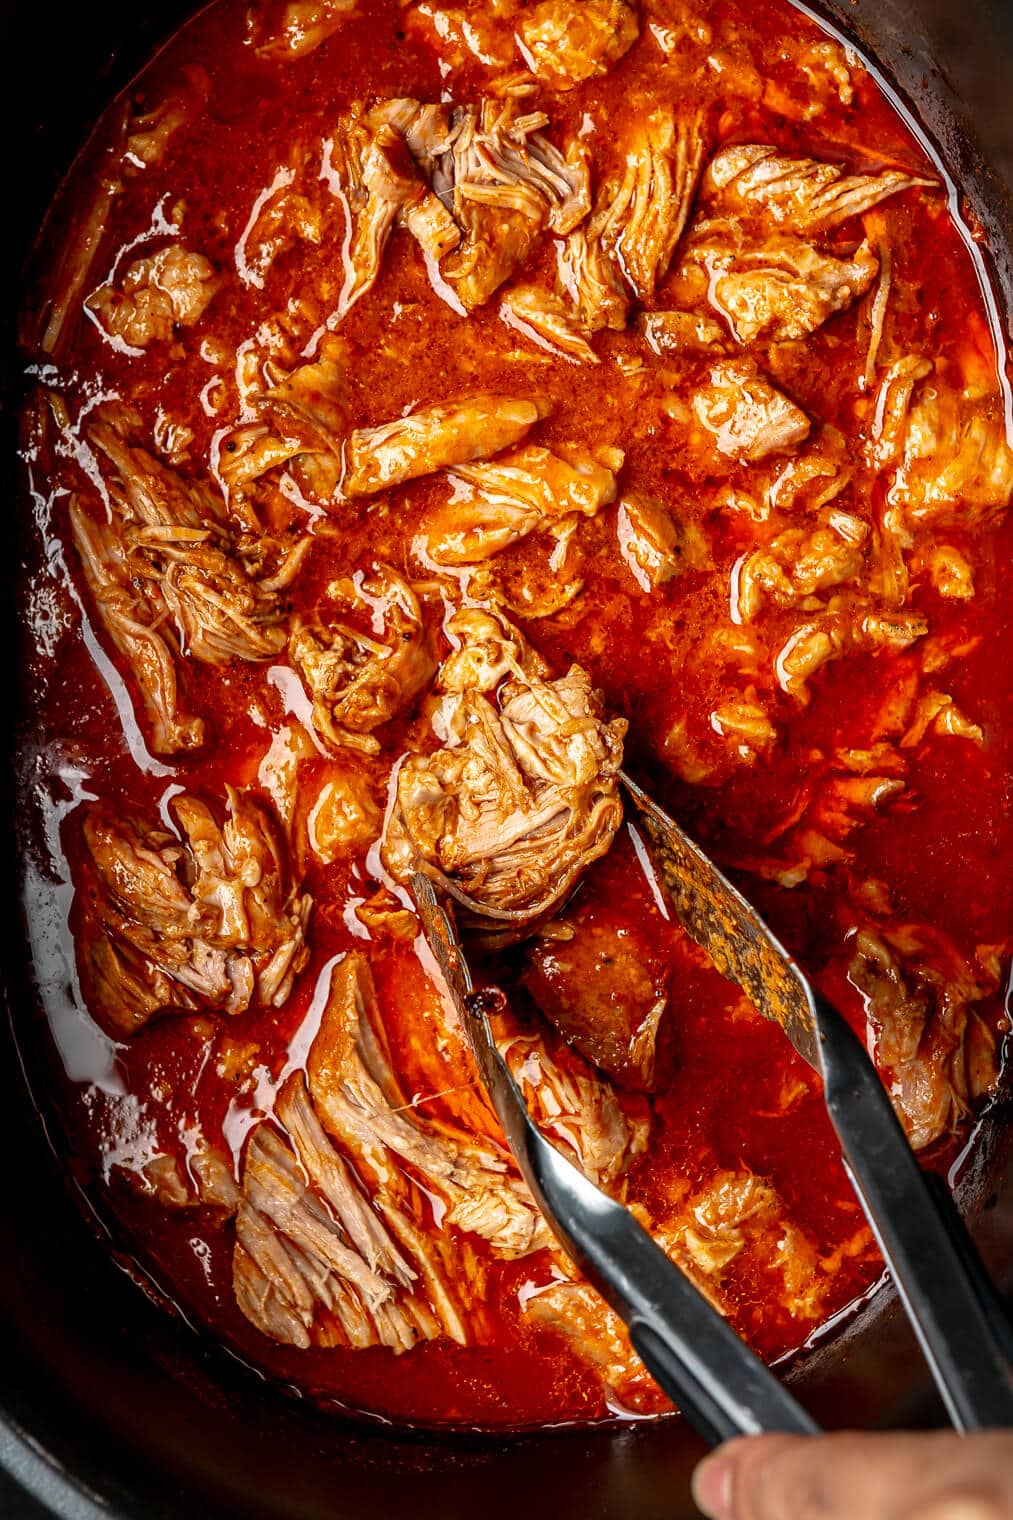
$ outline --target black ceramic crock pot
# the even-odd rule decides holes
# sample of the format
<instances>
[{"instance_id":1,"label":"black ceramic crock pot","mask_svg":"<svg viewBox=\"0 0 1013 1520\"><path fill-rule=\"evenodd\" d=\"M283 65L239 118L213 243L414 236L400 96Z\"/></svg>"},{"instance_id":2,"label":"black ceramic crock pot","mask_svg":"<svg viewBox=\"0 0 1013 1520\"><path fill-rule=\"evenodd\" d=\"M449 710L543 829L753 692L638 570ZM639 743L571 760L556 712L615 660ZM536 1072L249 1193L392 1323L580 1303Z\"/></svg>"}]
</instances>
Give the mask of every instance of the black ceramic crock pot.
<instances>
[{"instance_id":1,"label":"black ceramic crock pot","mask_svg":"<svg viewBox=\"0 0 1013 1520\"><path fill-rule=\"evenodd\" d=\"M17 917L8 905L0 917L6 996L21 1051L5 1026L0 1057L0 1219L0 1515L12 1520L54 1513L69 1520L345 1520L410 1516L415 1520L556 1520L562 1515L588 1520L675 1520L693 1514L687 1478L702 1448L677 1420L510 1438L409 1436L383 1427L359 1428L272 1388L141 1294L100 1243L63 1176L30 1093L32 978ZM984 232L996 291L1008 321L1013 308L1013 204L1000 176L1013 172L1013 10L1010 0L841 0L826 11L882 68L934 142ZM16 18L4 7L8 95L26 85L5 141L5 254L21 264L59 180L100 110L194 7L183 3L148 9L121 0L64 9L21 0ZM889 1292L881 1292L844 1334L809 1359L799 1375L799 1394L827 1426L912 1425L941 1420L912 1339ZM986 1260L1007 1289L1013 1285L1013 1201L1009 1107L988 1118L964 1190ZM15 891L14 798L9 795L2 846L10 905ZM16 382L6 388L5 464L12 460ZM8 583L5 635L16 638ZM12 547L0 570L8 579L18 571Z\"/></svg>"}]
</instances>

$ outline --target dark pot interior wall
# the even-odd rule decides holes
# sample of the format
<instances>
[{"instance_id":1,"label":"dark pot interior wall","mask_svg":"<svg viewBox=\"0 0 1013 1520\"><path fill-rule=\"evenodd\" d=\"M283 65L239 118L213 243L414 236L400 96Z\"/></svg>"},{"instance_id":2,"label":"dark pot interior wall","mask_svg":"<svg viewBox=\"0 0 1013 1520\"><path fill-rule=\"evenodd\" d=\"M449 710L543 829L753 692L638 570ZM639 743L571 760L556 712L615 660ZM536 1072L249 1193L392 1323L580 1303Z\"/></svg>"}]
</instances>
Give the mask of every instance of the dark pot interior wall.
<instances>
[{"instance_id":1,"label":"dark pot interior wall","mask_svg":"<svg viewBox=\"0 0 1013 1520\"><path fill-rule=\"evenodd\" d=\"M21 1067L6 1032L0 1070L6 1249L0 1252L0 1339L4 1345L0 1461L71 1520L105 1514L140 1519L340 1520L365 1514L447 1520L477 1512L485 1520L556 1515L670 1520L691 1512L684 1494L699 1447L692 1435L673 1423L591 1435L573 1432L509 1442L419 1442L354 1430L279 1397L148 1302L97 1244L67 1191L26 1092ZM20 106L5 209L8 258L24 250L58 179L95 115L188 6L140 10L121 4L68 8L65 16L22 0L16 20L2 7L13 67L41 81L40 92ZM975 154L940 116L938 103L959 94L995 169L1013 175L1013 16L1004 0L861 0L839 7L898 75L950 155L978 210L988 211L994 247L1008 246L1013 226L1008 203ZM809 1373L804 1396L828 1424L915 1423L936 1417L910 1337L891 1304L879 1305L845 1359L836 1354ZM1008 1200L983 1214L982 1241L994 1265L1010 1264L1013 1208ZM7 914L4 961L11 1005L26 1008L31 990L13 915ZM0 1516L33 1520L44 1512L7 1481L0 1488ZM922 24L937 37L936 56L945 61L945 78L934 75ZM3 457L12 458L9 417Z\"/></svg>"}]
</instances>

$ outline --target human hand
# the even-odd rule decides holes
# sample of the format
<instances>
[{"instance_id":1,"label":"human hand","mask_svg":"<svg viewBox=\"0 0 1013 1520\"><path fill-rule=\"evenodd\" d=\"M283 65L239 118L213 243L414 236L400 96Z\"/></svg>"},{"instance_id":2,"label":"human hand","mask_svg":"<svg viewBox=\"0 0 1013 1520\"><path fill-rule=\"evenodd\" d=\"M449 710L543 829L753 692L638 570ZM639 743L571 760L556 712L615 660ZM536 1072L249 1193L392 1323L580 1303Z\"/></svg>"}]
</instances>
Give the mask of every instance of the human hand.
<instances>
[{"instance_id":1,"label":"human hand","mask_svg":"<svg viewBox=\"0 0 1013 1520\"><path fill-rule=\"evenodd\" d=\"M696 1468L692 1495L701 1511L712 1520L1013 1520L1013 1432L993 1431L965 1435L946 1431L922 1433L844 1433L812 1437L773 1434L740 1438L722 1445Z\"/></svg>"}]
</instances>

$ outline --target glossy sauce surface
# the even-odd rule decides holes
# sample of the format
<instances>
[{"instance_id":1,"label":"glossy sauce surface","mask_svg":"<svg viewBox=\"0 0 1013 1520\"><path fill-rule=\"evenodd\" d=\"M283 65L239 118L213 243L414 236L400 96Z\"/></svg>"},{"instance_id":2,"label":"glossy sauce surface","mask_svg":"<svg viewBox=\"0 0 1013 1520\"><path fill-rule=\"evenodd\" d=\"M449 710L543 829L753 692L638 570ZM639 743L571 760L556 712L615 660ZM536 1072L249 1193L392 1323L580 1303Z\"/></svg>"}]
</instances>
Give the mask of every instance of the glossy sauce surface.
<instances>
[{"instance_id":1,"label":"glossy sauce surface","mask_svg":"<svg viewBox=\"0 0 1013 1520\"><path fill-rule=\"evenodd\" d=\"M59 444L35 412L25 429L34 521L26 552L27 684L33 709L24 751L30 875L65 947L46 993L55 1032L51 1089L72 1167L170 1298L254 1365L311 1394L404 1423L511 1426L600 1418L624 1409L559 1335L529 1323L523 1305L551 1276L545 1252L506 1262L489 1258L483 1344L422 1343L398 1358L387 1350L277 1346L245 1321L232 1295L233 1223L208 1206L169 1208L138 1180L155 1155L186 1163L199 1134L240 1165L244 1145L284 1077L305 1062L333 958L367 948L402 1090L432 1114L495 1134L458 1031L437 1041L447 1014L418 943L368 932L353 910L376 892L375 858L360 852L326 864L304 851L299 872L313 903L308 959L283 1007L156 1018L128 1041L89 1022L70 944L83 798L155 815L177 789L220 798L227 782L269 797L308 702L286 661L192 666L187 705L205 721L209 742L186 757L152 759L126 667L104 637L68 536L67 496L80 487L86 416L111 396L127 397L156 441L187 429L180 473L207 475L237 410L235 352L339 253L299 245L280 254L259 286L241 279L235 257L254 204L298 144L323 143L337 115L362 97L438 99L448 86L434 40L399 7L378 2L300 60L266 59L244 44L244 8L219 2L182 30L138 81L135 111L186 85L195 99L162 160L120 180L84 289L90 292L180 212L185 243L209 258L226 282L200 323L138 353L117 352L94 318L72 308L56 354L37 358L40 379L66 398L72 425ZM904 789L887 808L869 810L838 839L839 854L786 886L797 831L816 817L839 751L870 749L888 731L883 712L924 675L923 647L852 654L821 669L803 706L758 674L778 736L759 756L737 757L710 717L738 681L714 654L713 631L727 627L732 568L766 530L717 504L718 489L747 480L749 467L705 465L672 425L665 399L698 385L701 366L652 358L633 327L598 338L599 366L573 365L518 338L490 303L465 318L439 298L408 236L390 242L376 287L344 317L350 427L371 426L464 390L547 391L555 403L537 441L623 448L623 486L652 494L705 535L710 560L645 593L618 553L614 504L580 525L565 570L582 588L558 613L527 618L520 587L553 588L545 537L526 538L494 561L511 616L556 672L578 661L601 690L607 712L629 718L625 763L731 873L826 992L864 1032L864 998L848 977L855 926L868 918L869 883L885 884L887 922L931 924L971 961L978 946L995 946L1005 968L1013 895L1011 602L1003 587L1012 534L1005 519L946 534L974 568L975 596L953 601L916 577L909 606L926 616L937 649L961 651L945 665L945 690L984 738L929 732L904 749ZM776 1273L744 1254L720 1280L731 1322L769 1360L797 1348L878 1279L882 1267L841 1168L814 1076L671 922L628 825L583 879L563 917L625 935L666 995L654 1093L619 1090L622 1105L651 1114L651 1145L629 1173L627 1199L662 1217L719 1171L748 1171L769 1180L821 1265L818 1313L793 1313ZM782 0L673 7L687 28L680 75L658 84L662 55L644 13L639 42L607 76L543 98L557 141L582 131L600 168L661 87L706 113L710 144L757 141L875 172L888 165L938 175L871 76L856 66L850 106L829 95L809 120L795 53L824 34ZM893 260L889 333L894 352L930 352L942 378L975 375L1004 407L977 264L942 195L905 193L876 211ZM454 578L424 564L415 547L441 488L430 476L307 519L314 548L289 594L294 610L312 609L332 581L382 559L428 586L426 612L435 630L456 596ZM860 302L799 343L778 344L776 380L813 419L841 430L855 450L872 425L873 394L855 383L869 338ZM368 775L381 803L390 766L419 741L425 720L416 707L384 727ZM482 964L533 1018L524 946ZM80 211L116 151L109 122L76 172ZM299 764L300 795L315 796L335 759L313 746ZM491 72L477 60L452 70L453 99L478 99ZM767 87L716 89L701 60L719 54L734 77L752 69ZM761 640L773 652L794 626L792 611L769 609ZM696 780L674 759L670 734L681 726L702 766ZM524 275L550 281L557 253L546 237ZM961 1129L926 1152L933 1166L950 1164ZM1002 1028L994 990L975 1005L990 1029ZM665 1407L641 1389L632 1412ZM876 511L878 484L851 511Z\"/></svg>"}]
</instances>

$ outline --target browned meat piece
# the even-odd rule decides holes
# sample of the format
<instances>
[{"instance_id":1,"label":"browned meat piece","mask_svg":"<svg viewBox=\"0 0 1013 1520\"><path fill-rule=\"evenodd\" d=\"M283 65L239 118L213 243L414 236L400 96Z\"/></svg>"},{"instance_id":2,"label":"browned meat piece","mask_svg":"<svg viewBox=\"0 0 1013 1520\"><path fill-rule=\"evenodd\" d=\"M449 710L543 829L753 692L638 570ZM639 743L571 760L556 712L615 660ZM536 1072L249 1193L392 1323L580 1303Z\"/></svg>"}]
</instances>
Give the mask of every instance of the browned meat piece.
<instances>
[{"instance_id":1,"label":"browned meat piece","mask_svg":"<svg viewBox=\"0 0 1013 1520\"><path fill-rule=\"evenodd\" d=\"M864 521L842 511L831 510L828 525L811 531L801 528L789 529L778 535L765 546L743 557L733 572L733 603L739 624L752 621L768 599L779 607L794 606L810 611L823 605L814 599L819 592L855 580L862 572L869 529Z\"/></svg>"},{"instance_id":2,"label":"browned meat piece","mask_svg":"<svg viewBox=\"0 0 1013 1520\"><path fill-rule=\"evenodd\" d=\"M442 747L432 754L410 754L398 772L396 802L387 819L382 849L384 862L394 878L406 883L415 870L425 871L464 905L491 934L497 922L509 936L529 926L563 900L585 868L607 850L623 816L615 778L621 762L625 720L602 721L599 701L584 671L577 665L555 682L517 670L499 692L497 701L471 688L448 692L433 718Z\"/></svg>"},{"instance_id":3,"label":"browned meat piece","mask_svg":"<svg viewBox=\"0 0 1013 1520\"><path fill-rule=\"evenodd\" d=\"M641 493L626 493L620 501L617 523L617 536L623 560L643 590L650 591L664 584L686 568L701 568L706 561L706 545L700 532L693 524L679 524L662 503Z\"/></svg>"},{"instance_id":4,"label":"browned meat piece","mask_svg":"<svg viewBox=\"0 0 1013 1520\"><path fill-rule=\"evenodd\" d=\"M735 461L754 462L776 453L790 452L808 437L811 423L805 413L767 379L750 359L728 359L712 366L709 382L693 395L693 410L698 422L712 436L718 452Z\"/></svg>"},{"instance_id":5,"label":"browned meat piece","mask_svg":"<svg viewBox=\"0 0 1013 1520\"><path fill-rule=\"evenodd\" d=\"M600 361L585 339L577 319L559 295L532 285L513 286L502 298L500 312L503 319L510 327L532 340L540 347L578 363L596 364Z\"/></svg>"},{"instance_id":6,"label":"browned meat piece","mask_svg":"<svg viewBox=\"0 0 1013 1520\"><path fill-rule=\"evenodd\" d=\"M704 1279L720 1279L731 1262L741 1255L748 1255L752 1263L781 1278L781 1303L802 1318L818 1318L827 1285L814 1241L789 1217L783 1200L770 1182L747 1171L719 1172L689 1199L675 1228L670 1231L668 1248L673 1255L688 1260Z\"/></svg>"},{"instance_id":7,"label":"browned meat piece","mask_svg":"<svg viewBox=\"0 0 1013 1520\"><path fill-rule=\"evenodd\" d=\"M924 924L895 924L860 929L855 937L855 952L848 975L863 997L876 1059L912 1145L919 1151L952 1131L974 1102L993 1088L999 1070L994 1038L972 1007L996 990L998 963L989 946L980 947L977 967L963 957L945 934Z\"/></svg>"},{"instance_id":8,"label":"browned meat piece","mask_svg":"<svg viewBox=\"0 0 1013 1520\"><path fill-rule=\"evenodd\" d=\"M379 837L383 814L375 799L373 786L360 768L346 764L329 767L306 815L306 835L311 849L322 862L328 863L366 847Z\"/></svg>"},{"instance_id":9,"label":"browned meat piece","mask_svg":"<svg viewBox=\"0 0 1013 1520\"><path fill-rule=\"evenodd\" d=\"M441 1293L429 1292L394 1224L376 1212L353 1167L336 1151L321 1126L301 1074L288 1080L277 1101L274 1120L257 1126L245 1151L233 1262L233 1283L237 1304L250 1321L274 1341L297 1346L385 1346L397 1352L444 1334L463 1343L467 1337L458 1308L440 1274ZM427 1260L426 1268L432 1283L438 1279L438 1266ZM417 1232L411 1243L422 1245Z\"/></svg>"},{"instance_id":10,"label":"browned meat piece","mask_svg":"<svg viewBox=\"0 0 1013 1520\"><path fill-rule=\"evenodd\" d=\"M667 970L632 924L618 926L579 921L566 924L573 931L571 937L536 939L528 952L523 982L544 1015L590 1062L626 1085L650 1090L654 1083L657 1032L667 1003Z\"/></svg>"},{"instance_id":11,"label":"browned meat piece","mask_svg":"<svg viewBox=\"0 0 1013 1520\"><path fill-rule=\"evenodd\" d=\"M721 353L727 348L727 335L721 324L714 319L705 315L681 310L663 310L643 314L637 325L649 348L660 357L672 353L700 354Z\"/></svg>"},{"instance_id":12,"label":"browned meat piece","mask_svg":"<svg viewBox=\"0 0 1013 1520\"><path fill-rule=\"evenodd\" d=\"M128 413L107 411L89 432L89 439L110 466L105 481L112 520L99 523L79 498L71 504L71 523L86 578L113 643L129 662L153 726L152 748L163 754L200 743L204 734L199 721L179 715L175 663L182 654L210 664L235 659L258 661L276 656L285 645L285 609L278 596L297 572L310 543L306 540L280 555L269 574L263 559L272 549L266 540L254 548L252 559L246 561L236 553L223 522L223 504L202 481L186 481L130 439L138 421ZM254 579L248 566L255 566L262 578Z\"/></svg>"},{"instance_id":13,"label":"browned meat piece","mask_svg":"<svg viewBox=\"0 0 1013 1520\"><path fill-rule=\"evenodd\" d=\"M81 912L87 917L86 976L99 1014L129 1035L156 1013L204 1006L230 1013L242 1012L252 1003L280 1006L307 957L304 939L311 902L290 884L279 835L264 807L247 794L228 787L226 821L221 825L205 803L184 794L171 803L184 833L182 842L166 830L97 806L86 816L83 829L87 855L78 887Z\"/></svg>"},{"instance_id":14,"label":"browned meat piece","mask_svg":"<svg viewBox=\"0 0 1013 1520\"><path fill-rule=\"evenodd\" d=\"M717 1173L681 1206L675 1218L651 1225L651 1233L664 1250L723 1314L731 1312L734 1304L722 1281L731 1263L741 1257L747 1271L761 1270L766 1278L780 1278L780 1303L801 1318L816 1320L822 1312L828 1288L844 1254L821 1261L814 1242L791 1218L781 1197L769 1182L747 1171ZM632 1348L621 1320L586 1283L572 1276L572 1269L561 1263L556 1281L532 1293L525 1301L525 1314L531 1323L556 1333L597 1373L611 1402L635 1411L652 1386L643 1364ZM845 1249L850 1256L873 1249L870 1231L862 1226Z\"/></svg>"},{"instance_id":15,"label":"browned meat piece","mask_svg":"<svg viewBox=\"0 0 1013 1520\"><path fill-rule=\"evenodd\" d=\"M754 688L747 685L743 697L721 702L710 710L709 723L712 730L729 741L729 746L739 762L753 765L757 757L776 742L777 732L763 703L757 700Z\"/></svg>"},{"instance_id":16,"label":"browned meat piece","mask_svg":"<svg viewBox=\"0 0 1013 1520\"><path fill-rule=\"evenodd\" d=\"M388 566L375 563L370 574L331 586L328 606L320 606L313 621L296 620L289 644L290 659L308 686L313 700L313 723L321 739L337 748L346 745L374 754L380 749L374 731L407 707L428 683L435 670L435 657L416 594L408 582ZM360 621L368 622L369 632L338 619L341 611L356 613Z\"/></svg>"},{"instance_id":17,"label":"browned meat piece","mask_svg":"<svg viewBox=\"0 0 1013 1520\"><path fill-rule=\"evenodd\" d=\"M928 733L961 737L978 744L984 743L984 734L981 726L970 721L956 703L950 694L939 691L931 691L923 694L916 703L909 724L899 742L902 748L913 748L921 743Z\"/></svg>"},{"instance_id":18,"label":"browned meat piece","mask_svg":"<svg viewBox=\"0 0 1013 1520\"><path fill-rule=\"evenodd\" d=\"M849 259L818 252L808 241L776 232L759 241L748 240L730 221L700 223L688 243L679 270L684 279L694 264L704 272L708 302L725 320L739 343L789 341L807 336L837 311L843 310L869 289L879 270L879 261L866 240Z\"/></svg>"},{"instance_id":19,"label":"browned meat piece","mask_svg":"<svg viewBox=\"0 0 1013 1520\"><path fill-rule=\"evenodd\" d=\"M224 435L218 447L217 472L232 515L253 533L259 532L263 514L258 497L259 482L269 482L274 472L286 467L304 497L320 505L329 503L337 489L342 470L341 441L347 429L347 351L343 340L331 334L323 339L317 358L287 371L273 360L266 361L244 397L247 410L259 414L259 420L239 424Z\"/></svg>"},{"instance_id":20,"label":"browned meat piece","mask_svg":"<svg viewBox=\"0 0 1013 1520\"><path fill-rule=\"evenodd\" d=\"M616 260L604 245L596 222L594 231L590 226L577 228L567 237L559 253L559 274L562 285L573 306L577 319L585 332L591 335L604 329L621 330L625 327L630 304L630 297Z\"/></svg>"},{"instance_id":21,"label":"browned meat piece","mask_svg":"<svg viewBox=\"0 0 1013 1520\"><path fill-rule=\"evenodd\" d=\"M439 672L439 688L446 693L459 694L469 691L492 694L506 680L512 677L524 681L548 676L548 667L504 615L476 607L465 607L452 615L445 624L445 632L454 649L444 660Z\"/></svg>"},{"instance_id":22,"label":"browned meat piece","mask_svg":"<svg viewBox=\"0 0 1013 1520\"><path fill-rule=\"evenodd\" d=\"M160 755L200 746L204 740L204 721L184 711L178 691L176 661L180 654L178 641L160 616L163 608L150 596L136 589L130 558L121 539L111 527L95 522L85 511L78 497L72 499L70 509L71 529L91 596L114 647L124 657L138 686L151 729L150 747Z\"/></svg>"},{"instance_id":23,"label":"browned meat piece","mask_svg":"<svg viewBox=\"0 0 1013 1520\"><path fill-rule=\"evenodd\" d=\"M348 19L357 13L356 0L254 0L248 7L246 25L246 41L260 56L284 61L293 60L306 56L341 28Z\"/></svg>"},{"instance_id":24,"label":"browned meat piece","mask_svg":"<svg viewBox=\"0 0 1013 1520\"><path fill-rule=\"evenodd\" d=\"M339 321L376 282L389 236L398 222L414 234L426 253L437 261L459 245L462 233L450 213L427 184L400 131L389 123L379 123L373 131L355 117L340 125L332 139L331 164L343 197L350 228L350 239L344 256L347 274L332 321Z\"/></svg>"},{"instance_id":25,"label":"browned meat piece","mask_svg":"<svg viewBox=\"0 0 1013 1520\"><path fill-rule=\"evenodd\" d=\"M610 1188L646 1148L649 1130L647 1114L628 1115L621 1106L612 1090L571 1054L554 1060L542 1038L515 1028L497 1032L497 1043L523 1093L527 1107L541 1130L599 1186Z\"/></svg>"},{"instance_id":26,"label":"browned meat piece","mask_svg":"<svg viewBox=\"0 0 1013 1520\"><path fill-rule=\"evenodd\" d=\"M737 483L723 488L714 504L759 523L767 522L774 513L821 515L822 519L829 519L828 508L848 485L854 475L854 466L844 435L825 425L812 434L804 447L790 457L772 455L764 465L752 468Z\"/></svg>"},{"instance_id":27,"label":"browned meat piece","mask_svg":"<svg viewBox=\"0 0 1013 1520\"><path fill-rule=\"evenodd\" d=\"M590 203L589 175L583 149L575 140L564 157L538 130L549 122L542 112L518 117L510 104L487 100L478 107L463 107L454 115L455 133L451 150L442 158L433 186L450 207L464 237L460 247L442 262L441 272L468 311L480 306L527 257L547 227L565 235L585 217Z\"/></svg>"},{"instance_id":28,"label":"browned meat piece","mask_svg":"<svg viewBox=\"0 0 1013 1520\"><path fill-rule=\"evenodd\" d=\"M450 474L452 493L448 502L425 519L428 554L439 564L469 564L491 556L546 524L573 514L592 516L616 497L615 471L622 465L621 451L600 450L598 458L582 447L557 445L556 451L530 445L512 454L504 455L491 462L458 468ZM606 454L609 463L599 461Z\"/></svg>"},{"instance_id":29,"label":"browned meat piece","mask_svg":"<svg viewBox=\"0 0 1013 1520\"><path fill-rule=\"evenodd\" d=\"M301 431L306 449L325 444L333 448L345 429L347 398L347 353L341 340L329 336L322 341L317 360L300 365L286 374L273 374L274 383L264 390L258 402L258 409L272 421L281 433L298 437ZM224 460L221 467L225 472L226 464Z\"/></svg>"},{"instance_id":30,"label":"browned meat piece","mask_svg":"<svg viewBox=\"0 0 1013 1520\"><path fill-rule=\"evenodd\" d=\"M100 327L108 336L136 352L145 348L153 341L167 342L172 338L176 325L193 326L201 317L221 284L212 264L200 254L190 252L181 243L173 243L155 254L135 261L129 265L118 287L104 284L84 303Z\"/></svg>"},{"instance_id":31,"label":"browned meat piece","mask_svg":"<svg viewBox=\"0 0 1013 1520\"><path fill-rule=\"evenodd\" d=\"M623 0L540 0L532 8L522 11L518 25L518 36L527 62L538 79L550 88L567 91L587 79L604 75L630 50L639 33L636 9Z\"/></svg>"},{"instance_id":32,"label":"browned meat piece","mask_svg":"<svg viewBox=\"0 0 1013 1520\"><path fill-rule=\"evenodd\" d=\"M775 658L775 673L782 690L804 703L809 699L808 680L829 662L850 653L905 648L925 635L928 626L924 618L916 614L879 614L859 609L849 612L831 612L825 616L803 624L790 636Z\"/></svg>"},{"instance_id":33,"label":"browned meat piece","mask_svg":"<svg viewBox=\"0 0 1013 1520\"><path fill-rule=\"evenodd\" d=\"M657 286L667 272L689 214L703 158L704 145L701 123L696 118L676 117L672 112L658 110L637 125L625 148L625 167L622 175L602 185L586 232L589 245L598 242L616 260L623 276L641 301L652 302Z\"/></svg>"},{"instance_id":34,"label":"browned meat piece","mask_svg":"<svg viewBox=\"0 0 1013 1520\"><path fill-rule=\"evenodd\" d=\"M308 501L330 507L349 496L370 496L418 476L490 456L518 442L552 409L544 397L510 397L483 392L424 407L376 427L361 427L345 435L346 355L339 338L325 339L319 359L286 375L272 368L274 384L251 397L264 421L241 424L228 435L219 451L219 469L232 511L255 531L259 520L256 503L257 483L285 466Z\"/></svg>"},{"instance_id":35,"label":"browned meat piece","mask_svg":"<svg viewBox=\"0 0 1013 1520\"><path fill-rule=\"evenodd\" d=\"M748 144L725 147L709 162L701 187L701 196L716 215L734 214L753 215L800 233L829 230L851 217L860 216L898 192L915 187L936 187L936 181L893 169L877 175L845 175L842 167L806 157L789 157L770 145Z\"/></svg>"},{"instance_id":36,"label":"browned meat piece","mask_svg":"<svg viewBox=\"0 0 1013 1520\"><path fill-rule=\"evenodd\" d=\"M927 569L932 584L940 596L956 600L970 600L974 595L974 570L966 556L952 545L931 546L920 557L921 564Z\"/></svg>"},{"instance_id":37,"label":"browned meat piece","mask_svg":"<svg viewBox=\"0 0 1013 1520\"><path fill-rule=\"evenodd\" d=\"M962 392L948 387L937 378L930 363L913 355L893 363L884 374L875 400L873 431L868 450L870 462L882 469L895 467L889 498L911 526L976 528L1007 508L1013 493L1013 451L1007 439L1003 409L998 395L966 387Z\"/></svg>"},{"instance_id":38,"label":"browned meat piece","mask_svg":"<svg viewBox=\"0 0 1013 1520\"><path fill-rule=\"evenodd\" d=\"M448 402L434 404L379 426L355 430L344 443L345 473L341 486L346 496L369 495L437 470L485 459L521 441L535 423L548 414L551 404L542 397L516 398L490 393L479 393Z\"/></svg>"},{"instance_id":39,"label":"browned meat piece","mask_svg":"<svg viewBox=\"0 0 1013 1520\"><path fill-rule=\"evenodd\" d=\"M307 1072L314 1105L329 1135L349 1154L358 1173L401 1243L409 1244L410 1237L402 1234L401 1216L415 1214L414 1227L434 1229L438 1237L450 1227L482 1237L503 1257L521 1256L547 1242L546 1226L504 1152L445 1124L427 1123L405 1100L390 1064L375 988L366 958L357 953L346 956L332 973L330 996L308 1059ZM412 1176L422 1179L427 1190L445 1205L435 1219L410 1180Z\"/></svg>"}]
</instances>

